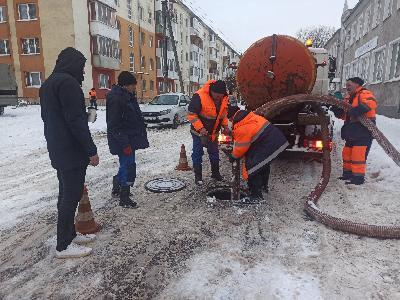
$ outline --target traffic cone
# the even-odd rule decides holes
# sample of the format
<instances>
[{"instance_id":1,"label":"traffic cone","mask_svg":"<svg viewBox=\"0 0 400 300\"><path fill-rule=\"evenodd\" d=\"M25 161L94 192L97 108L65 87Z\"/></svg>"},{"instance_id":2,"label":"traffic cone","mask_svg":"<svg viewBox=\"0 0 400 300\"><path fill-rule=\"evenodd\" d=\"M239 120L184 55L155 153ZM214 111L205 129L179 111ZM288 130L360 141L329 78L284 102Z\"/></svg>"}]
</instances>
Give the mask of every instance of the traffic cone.
<instances>
[{"instance_id":1,"label":"traffic cone","mask_svg":"<svg viewBox=\"0 0 400 300\"><path fill-rule=\"evenodd\" d=\"M85 184L82 197L79 203L78 212L75 218L75 230L82 234L90 234L99 231L101 226L94 220L94 216L91 207L89 199L88 192L86 185Z\"/></svg>"},{"instance_id":2,"label":"traffic cone","mask_svg":"<svg viewBox=\"0 0 400 300\"><path fill-rule=\"evenodd\" d=\"M178 166L174 169L176 170L183 171L190 171L191 169L188 164L187 156L186 154L185 145L183 144L182 143L180 155L179 162Z\"/></svg>"}]
</instances>

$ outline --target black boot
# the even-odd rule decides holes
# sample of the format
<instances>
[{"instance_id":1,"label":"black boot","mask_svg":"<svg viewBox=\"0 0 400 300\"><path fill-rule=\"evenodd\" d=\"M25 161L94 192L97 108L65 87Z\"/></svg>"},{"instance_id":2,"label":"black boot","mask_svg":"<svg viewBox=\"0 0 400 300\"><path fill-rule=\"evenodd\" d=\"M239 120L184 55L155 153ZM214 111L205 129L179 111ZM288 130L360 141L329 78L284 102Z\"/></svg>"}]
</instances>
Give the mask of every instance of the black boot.
<instances>
[{"instance_id":1,"label":"black boot","mask_svg":"<svg viewBox=\"0 0 400 300\"><path fill-rule=\"evenodd\" d=\"M211 169L212 173L211 178L215 179L217 181L223 181L223 177L221 176L219 166L219 162L215 163L212 163L211 165Z\"/></svg>"},{"instance_id":2,"label":"black boot","mask_svg":"<svg viewBox=\"0 0 400 300\"><path fill-rule=\"evenodd\" d=\"M351 180L353 176L351 171L343 171L343 172L342 176L337 179L344 180Z\"/></svg>"},{"instance_id":3,"label":"black boot","mask_svg":"<svg viewBox=\"0 0 400 300\"><path fill-rule=\"evenodd\" d=\"M351 176L353 177L349 180L351 181L346 181L345 184L348 185L352 184L353 185L361 185L365 183L365 180L363 176Z\"/></svg>"},{"instance_id":4,"label":"black boot","mask_svg":"<svg viewBox=\"0 0 400 300\"><path fill-rule=\"evenodd\" d=\"M114 175L116 176L113 176L113 181L112 194L111 192L112 198L119 198L120 194L120 185L118 181L118 175Z\"/></svg>"},{"instance_id":5,"label":"black boot","mask_svg":"<svg viewBox=\"0 0 400 300\"><path fill-rule=\"evenodd\" d=\"M125 208L135 208L137 207L137 203L135 202L129 197L130 193L130 187L128 186L122 186L120 190L120 198L119 205Z\"/></svg>"},{"instance_id":6,"label":"black boot","mask_svg":"<svg viewBox=\"0 0 400 300\"><path fill-rule=\"evenodd\" d=\"M193 165L194 172L195 176L195 184L197 185L201 185L203 184L202 173L202 166L201 164L199 165Z\"/></svg>"}]
</instances>

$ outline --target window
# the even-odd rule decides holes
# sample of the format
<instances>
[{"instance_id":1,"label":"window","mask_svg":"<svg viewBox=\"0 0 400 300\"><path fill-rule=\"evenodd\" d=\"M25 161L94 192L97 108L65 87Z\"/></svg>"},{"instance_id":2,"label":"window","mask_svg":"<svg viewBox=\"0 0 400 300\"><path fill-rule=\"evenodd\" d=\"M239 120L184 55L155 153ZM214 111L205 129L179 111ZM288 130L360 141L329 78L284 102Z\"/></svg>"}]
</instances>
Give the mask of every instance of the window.
<instances>
[{"instance_id":1,"label":"window","mask_svg":"<svg viewBox=\"0 0 400 300\"><path fill-rule=\"evenodd\" d=\"M152 80L150 80L150 91L154 91L154 81Z\"/></svg>"},{"instance_id":2,"label":"window","mask_svg":"<svg viewBox=\"0 0 400 300\"><path fill-rule=\"evenodd\" d=\"M342 88L345 88L346 87L346 83L347 79L351 77L350 73L350 69L351 65L350 64L346 64L343 68L343 73L342 84Z\"/></svg>"},{"instance_id":3,"label":"window","mask_svg":"<svg viewBox=\"0 0 400 300\"><path fill-rule=\"evenodd\" d=\"M102 89L109 89L109 75L105 74L99 74L99 88Z\"/></svg>"},{"instance_id":4,"label":"window","mask_svg":"<svg viewBox=\"0 0 400 300\"><path fill-rule=\"evenodd\" d=\"M150 60L150 64L149 68L150 70L154 70L154 61L151 57Z\"/></svg>"},{"instance_id":5,"label":"window","mask_svg":"<svg viewBox=\"0 0 400 300\"><path fill-rule=\"evenodd\" d=\"M363 33L363 15L361 15L358 19L358 23L357 38L357 42L362 37Z\"/></svg>"},{"instance_id":6,"label":"window","mask_svg":"<svg viewBox=\"0 0 400 300\"><path fill-rule=\"evenodd\" d=\"M92 42L93 54L98 55L109 57L117 59L120 59L119 42L116 41L102 36L93 36L92 38Z\"/></svg>"},{"instance_id":7,"label":"window","mask_svg":"<svg viewBox=\"0 0 400 300\"><path fill-rule=\"evenodd\" d=\"M372 55L372 70L371 83L378 83L383 81L384 73L384 66L385 50L385 46L374 51Z\"/></svg>"},{"instance_id":8,"label":"window","mask_svg":"<svg viewBox=\"0 0 400 300\"><path fill-rule=\"evenodd\" d=\"M358 73L359 77L363 79L366 82L368 82L369 76L369 71L370 53L366 54L359 59Z\"/></svg>"},{"instance_id":9,"label":"window","mask_svg":"<svg viewBox=\"0 0 400 300\"><path fill-rule=\"evenodd\" d=\"M370 29L371 17L371 6L369 6L366 10L364 16L364 21L363 36L364 36L368 33Z\"/></svg>"},{"instance_id":10,"label":"window","mask_svg":"<svg viewBox=\"0 0 400 300\"><path fill-rule=\"evenodd\" d=\"M134 35L133 30L131 26L128 27L128 32L129 46L132 47L133 47L134 43Z\"/></svg>"},{"instance_id":11,"label":"window","mask_svg":"<svg viewBox=\"0 0 400 300\"><path fill-rule=\"evenodd\" d=\"M114 0L115 5L119 7L120 5L119 0Z\"/></svg>"},{"instance_id":12,"label":"window","mask_svg":"<svg viewBox=\"0 0 400 300\"><path fill-rule=\"evenodd\" d=\"M393 3L393 0L385 0L384 2L383 19L384 20L388 19L387 18L391 16L392 7Z\"/></svg>"},{"instance_id":13,"label":"window","mask_svg":"<svg viewBox=\"0 0 400 300\"><path fill-rule=\"evenodd\" d=\"M141 58L141 68L145 68L146 67L146 63L145 58L143 55Z\"/></svg>"},{"instance_id":14,"label":"window","mask_svg":"<svg viewBox=\"0 0 400 300\"><path fill-rule=\"evenodd\" d=\"M139 6L138 11L140 20L142 20L143 22L144 18L143 7Z\"/></svg>"},{"instance_id":15,"label":"window","mask_svg":"<svg viewBox=\"0 0 400 300\"><path fill-rule=\"evenodd\" d=\"M187 52L186 53L186 61L189 61L189 56Z\"/></svg>"},{"instance_id":16,"label":"window","mask_svg":"<svg viewBox=\"0 0 400 300\"><path fill-rule=\"evenodd\" d=\"M41 81L41 73L39 72L25 72L25 79L26 87L40 87L42 82Z\"/></svg>"},{"instance_id":17,"label":"window","mask_svg":"<svg viewBox=\"0 0 400 300\"><path fill-rule=\"evenodd\" d=\"M131 19L132 19L132 0L127 0L127 4L128 18Z\"/></svg>"},{"instance_id":18,"label":"window","mask_svg":"<svg viewBox=\"0 0 400 300\"><path fill-rule=\"evenodd\" d=\"M152 12L150 9L148 12L148 23L151 24L152 24Z\"/></svg>"},{"instance_id":19,"label":"window","mask_svg":"<svg viewBox=\"0 0 400 300\"><path fill-rule=\"evenodd\" d=\"M131 73L134 73L135 72L134 63L134 55L131 51L129 58L130 70Z\"/></svg>"},{"instance_id":20,"label":"window","mask_svg":"<svg viewBox=\"0 0 400 300\"><path fill-rule=\"evenodd\" d=\"M357 22L354 22L351 27L351 38L350 45L352 45L356 42L357 32Z\"/></svg>"},{"instance_id":21,"label":"window","mask_svg":"<svg viewBox=\"0 0 400 300\"><path fill-rule=\"evenodd\" d=\"M375 7L374 6L373 21L372 28L376 28L380 23L382 18L382 0L376 0Z\"/></svg>"},{"instance_id":22,"label":"window","mask_svg":"<svg viewBox=\"0 0 400 300\"><path fill-rule=\"evenodd\" d=\"M161 62L160 57L157 56L156 59L156 66L157 70L160 70L161 68Z\"/></svg>"},{"instance_id":23,"label":"window","mask_svg":"<svg viewBox=\"0 0 400 300\"><path fill-rule=\"evenodd\" d=\"M140 34L140 41L141 45L145 45L145 34L146 33L142 32Z\"/></svg>"},{"instance_id":24,"label":"window","mask_svg":"<svg viewBox=\"0 0 400 300\"><path fill-rule=\"evenodd\" d=\"M0 23L8 21L7 20L7 7L3 6L0 6Z\"/></svg>"},{"instance_id":25,"label":"window","mask_svg":"<svg viewBox=\"0 0 400 300\"><path fill-rule=\"evenodd\" d=\"M142 80L142 91L146 91L146 80Z\"/></svg>"},{"instance_id":26,"label":"window","mask_svg":"<svg viewBox=\"0 0 400 300\"><path fill-rule=\"evenodd\" d=\"M37 19L36 14L36 5L34 4L18 4L19 21L20 20L35 20Z\"/></svg>"},{"instance_id":27,"label":"window","mask_svg":"<svg viewBox=\"0 0 400 300\"><path fill-rule=\"evenodd\" d=\"M9 46L9 42L8 40L4 40L0 39L0 55L9 55L10 53Z\"/></svg>"},{"instance_id":28,"label":"window","mask_svg":"<svg viewBox=\"0 0 400 300\"><path fill-rule=\"evenodd\" d=\"M149 47L152 48L153 46L153 40L154 42L153 36L150 36L149 39Z\"/></svg>"},{"instance_id":29,"label":"window","mask_svg":"<svg viewBox=\"0 0 400 300\"><path fill-rule=\"evenodd\" d=\"M22 39L21 42L22 53L25 54L40 54L39 38L29 38L27 39Z\"/></svg>"},{"instance_id":30,"label":"window","mask_svg":"<svg viewBox=\"0 0 400 300\"><path fill-rule=\"evenodd\" d=\"M388 69L389 67L388 74L388 80L399 80L400 78L400 40L391 43L390 46L389 51L390 51L388 63Z\"/></svg>"}]
</instances>

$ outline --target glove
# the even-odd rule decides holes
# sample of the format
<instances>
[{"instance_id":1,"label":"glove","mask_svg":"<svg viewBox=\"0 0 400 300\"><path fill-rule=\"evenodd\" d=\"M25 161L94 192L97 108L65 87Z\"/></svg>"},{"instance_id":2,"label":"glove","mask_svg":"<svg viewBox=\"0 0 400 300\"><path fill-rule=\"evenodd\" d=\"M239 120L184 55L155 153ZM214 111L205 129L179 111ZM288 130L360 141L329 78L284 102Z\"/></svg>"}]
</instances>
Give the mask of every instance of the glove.
<instances>
[{"instance_id":1,"label":"glove","mask_svg":"<svg viewBox=\"0 0 400 300\"><path fill-rule=\"evenodd\" d=\"M132 154L132 149L130 145L126 146L124 149L123 147L123 151L124 155L129 156L133 155Z\"/></svg>"},{"instance_id":2,"label":"glove","mask_svg":"<svg viewBox=\"0 0 400 300\"><path fill-rule=\"evenodd\" d=\"M329 109L334 113L335 117L340 118L343 116L344 112L345 111L341 108L334 106Z\"/></svg>"}]
</instances>

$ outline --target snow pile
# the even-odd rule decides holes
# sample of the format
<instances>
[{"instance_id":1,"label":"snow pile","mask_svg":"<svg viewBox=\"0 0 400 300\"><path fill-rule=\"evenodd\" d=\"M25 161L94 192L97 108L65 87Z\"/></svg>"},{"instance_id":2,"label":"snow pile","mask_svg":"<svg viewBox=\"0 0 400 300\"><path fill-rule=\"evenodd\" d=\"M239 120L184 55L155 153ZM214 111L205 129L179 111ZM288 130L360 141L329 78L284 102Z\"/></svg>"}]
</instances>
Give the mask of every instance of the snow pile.
<instances>
[{"instance_id":1,"label":"snow pile","mask_svg":"<svg viewBox=\"0 0 400 300\"><path fill-rule=\"evenodd\" d=\"M225 245L231 247L221 252L204 252L192 258L188 266L190 270L181 278L176 282L170 285L163 293L160 298L165 299L283 299L322 299L320 292L318 280L309 274L301 272L295 273L289 272L279 262L264 261L257 259L257 263L253 264L243 258L243 253L237 249L232 249L232 245L237 244L234 240Z\"/></svg>"}]
</instances>

